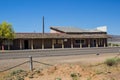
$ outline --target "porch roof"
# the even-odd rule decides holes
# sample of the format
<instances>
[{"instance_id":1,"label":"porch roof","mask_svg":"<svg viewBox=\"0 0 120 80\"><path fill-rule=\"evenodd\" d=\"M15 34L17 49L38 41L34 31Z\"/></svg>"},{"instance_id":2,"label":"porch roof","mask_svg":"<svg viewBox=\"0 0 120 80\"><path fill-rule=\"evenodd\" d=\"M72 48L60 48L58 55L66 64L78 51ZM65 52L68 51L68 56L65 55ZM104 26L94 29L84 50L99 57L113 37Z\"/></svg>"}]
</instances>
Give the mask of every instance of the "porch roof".
<instances>
[{"instance_id":1,"label":"porch roof","mask_svg":"<svg viewBox=\"0 0 120 80\"><path fill-rule=\"evenodd\" d=\"M45 34L39 33L16 33L15 35L15 39L36 39L49 38L47 39L52 38L108 38L108 35L106 34L68 34L60 33L62 34L56 33L43 33Z\"/></svg>"}]
</instances>

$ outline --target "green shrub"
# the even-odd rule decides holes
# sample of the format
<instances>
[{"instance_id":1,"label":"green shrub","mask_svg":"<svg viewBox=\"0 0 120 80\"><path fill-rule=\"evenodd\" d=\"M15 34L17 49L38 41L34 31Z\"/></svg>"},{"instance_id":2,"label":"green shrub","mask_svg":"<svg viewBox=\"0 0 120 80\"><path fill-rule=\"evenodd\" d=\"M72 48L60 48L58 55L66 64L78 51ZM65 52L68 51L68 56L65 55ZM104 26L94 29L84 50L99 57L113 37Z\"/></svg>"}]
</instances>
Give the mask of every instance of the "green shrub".
<instances>
[{"instance_id":1,"label":"green shrub","mask_svg":"<svg viewBox=\"0 0 120 80\"><path fill-rule=\"evenodd\" d=\"M117 63L120 63L120 58L116 58Z\"/></svg>"},{"instance_id":2,"label":"green shrub","mask_svg":"<svg viewBox=\"0 0 120 80\"><path fill-rule=\"evenodd\" d=\"M27 76L27 72L23 70L16 70L9 73L9 74L4 76L3 80L24 80L24 77Z\"/></svg>"},{"instance_id":3,"label":"green shrub","mask_svg":"<svg viewBox=\"0 0 120 80\"><path fill-rule=\"evenodd\" d=\"M76 73L72 73L71 76L72 77L77 77L77 74Z\"/></svg>"},{"instance_id":4,"label":"green shrub","mask_svg":"<svg viewBox=\"0 0 120 80\"><path fill-rule=\"evenodd\" d=\"M108 46L111 46L112 44L113 43L108 43Z\"/></svg>"},{"instance_id":5,"label":"green shrub","mask_svg":"<svg viewBox=\"0 0 120 80\"><path fill-rule=\"evenodd\" d=\"M63 80L61 78L57 78L54 80Z\"/></svg>"},{"instance_id":6,"label":"green shrub","mask_svg":"<svg viewBox=\"0 0 120 80\"><path fill-rule=\"evenodd\" d=\"M78 75L75 73L73 73L69 76L71 76L73 80L78 80Z\"/></svg>"},{"instance_id":7,"label":"green shrub","mask_svg":"<svg viewBox=\"0 0 120 80\"><path fill-rule=\"evenodd\" d=\"M118 44L114 44L112 45L118 47L120 45Z\"/></svg>"},{"instance_id":8,"label":"green shrub","mask_svg":"<svg viewBox=\"0 0 120 80\"><path fill-rule=\"evenodd\" d=\"M21 70L16 70L11 72L10 75L13 76L17 74L19 74L25 71L23 70L19 69Z\"/></svg>"},{"instance_id":9,"label":"green shrub","mask_svg":"<svg viewBox=\"0 0 120 80\"><path fill-rule=\"evenodd\" d=\"M107 59L105 62L105 64L109 65L107 66L112 66L117 64L120 63L120 58L109 58L111 59Z\"/></svg>"}]
</instances>

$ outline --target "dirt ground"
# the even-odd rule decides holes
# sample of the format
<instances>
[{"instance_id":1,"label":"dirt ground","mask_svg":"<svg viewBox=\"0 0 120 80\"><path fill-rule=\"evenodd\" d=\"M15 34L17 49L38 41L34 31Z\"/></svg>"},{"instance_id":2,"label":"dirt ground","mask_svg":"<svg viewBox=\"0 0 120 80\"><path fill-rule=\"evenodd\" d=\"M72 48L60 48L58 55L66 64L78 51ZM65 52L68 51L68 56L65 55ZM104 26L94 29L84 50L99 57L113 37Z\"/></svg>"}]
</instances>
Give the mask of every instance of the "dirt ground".
<instances>
[{"instance_id":1,"label":"dirt ground","mask_svg":"<svg viewBox=\"0 0 120 80\"><path fill-rule=\"evenodd\" d=\"M108 53L106 54L102 54L98 55L94 54L84 55L77 55L67 56L47 57L33 58L34 61L38 61L44 63L46 63L52 65L54 66L51 66L38 63L33 62L33 66L35 70L40 70L42 71L38 74L35 74L33 78L26 77L25 80L61 80L73 80L71 73L72 74L78 77L77 78L76 80L119 80L120 69L117 67L116 69L116 67L112 69L105 66L106 65L95 66L89 67L92 65L96 65L101 63L105 61L106 59L115 57L119 53ZM29 60L29 58L24 58L22 59L14 59L0 60L0 71L5 70L9 68L24 62ZM29 68L30 63L26 63L22 65L14 68L10 70L4 72L0 72L0 76L2 76L6 74L6 73L11 71L20 69L28 71L30 71ZM117 76L112 78L110 76ZM95 75L95 74L99 74L100 75ZM104 73L106 75L103 75ZM111 73L112 71L112 75ZM103 74L101 74L102 72ZM107 78L109 79L106 79Z\"/></svg>"}]
</instances>

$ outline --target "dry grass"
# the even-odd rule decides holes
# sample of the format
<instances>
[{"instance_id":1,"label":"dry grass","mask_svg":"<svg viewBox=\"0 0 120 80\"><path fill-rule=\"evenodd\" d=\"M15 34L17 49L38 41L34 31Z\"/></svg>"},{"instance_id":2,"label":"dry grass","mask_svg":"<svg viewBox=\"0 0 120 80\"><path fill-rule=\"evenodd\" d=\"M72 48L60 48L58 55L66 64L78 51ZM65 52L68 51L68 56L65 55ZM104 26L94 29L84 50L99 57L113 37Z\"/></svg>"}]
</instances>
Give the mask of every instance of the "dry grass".
<instances>
[{"instance_id":1,"label":"dry grass","mask_svg":"<svg viewBox=\"0 0 120 80\"><path fill-rule=\"evenodd\" d=\"M0 80L8 80L4 78L15 71L16 73L17 75L17 71L14 70L18 70L23 68L26 71L18 74L21 74L20 76L24 76L24 80L119 80L120 78L119 73L120 75L120 63L116 65L112 66L108 66L103 62L109 58L113 58L116 54L103 54L98 56L96 55L91 55L69 56L53 57L47 58L35 59L35 60L51 64L55 65L53 66L48 67L36 64L34 64L35 69L34 70L33 72L29 71L27 66L29 65L27 64L15 69L8 72L4 72L0 73ZM1 60L1 64L4 66L6 65L4 64L8 62L8 60ZM17 63L17 60L9 60L9 62L14 62L14 64ZM15 75L12 75L8 77L10 78L11 77L15 77ZM19 61L26 61L23 59L19 59ZM7 66L12 66L11 64L7 64ZM19 77L15 80L19 80ZM24 72L25 76L23 75L22 75ZM1 69L4 67L0 66L2 67ZM14 80L16 79L11 79ZM2 79L3 78L5 79Z\"/></svg>"},{"instance_id":2,"label":"dry grass","mask_svg":"<svg viewBox=\"0 0 120 80\"><path fill-rule=\"evenodd\" d=\"M119 64L115 66L111 66L111 67L106 65L106 64L95 65L85 66L78 64L59 64L52 66L42 70L34 70L33 72L29 72L28 70L28 72L20 70L14 71L7 73L7 74L8 77L3 77L5 78L4 79L0 79L1 80L8 80L8 78L9 76L9 79L12 78L11 80L119 80L120 78L119 73L120 75L120 64ZM6 74L2 74L5 76ZM21 78L24 77L24 79Z\"/></svg>"}]
</instances>

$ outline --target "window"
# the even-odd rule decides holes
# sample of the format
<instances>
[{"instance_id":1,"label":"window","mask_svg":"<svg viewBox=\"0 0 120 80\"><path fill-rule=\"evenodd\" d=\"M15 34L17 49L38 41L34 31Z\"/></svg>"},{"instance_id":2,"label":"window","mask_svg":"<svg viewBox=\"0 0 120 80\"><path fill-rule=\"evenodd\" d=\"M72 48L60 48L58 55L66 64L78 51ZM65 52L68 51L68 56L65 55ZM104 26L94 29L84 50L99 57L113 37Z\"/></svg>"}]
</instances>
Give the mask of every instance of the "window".
<instances>
[{"instance_id":1,"label":"window","mask_svg":"<svg viewBox=\"0 0 120 80\"><path fill-rule=\"evenodd\" d=\"M53 43L56 44L62 44L63 40L53 40Z\"/></svg>"},{"instance_id":2,"label":"window","mask_svg":"<svg viewBox=\"0 0 120 80\"><path fill-rule=\"evenodd\" d=\"M80 40L75 40L75 43L78 44L79 43L80 45Z\"/></svg>"},{"instance_id":3,"label":"window","mask_svg":"<svg viewBox=\"0 0 120 80\"><path fill-rule=\"evenodd\" d=\"M86 42L83 40L81 40L81 43L84 44Z\"/></svg>"},{"instance_id":4,"label":"window","mask_svg":"<svg viewBox=\"0 0 120 80\"><path fill-rule=\"evenodd\" d=\"M57 40L58 45L59 44L62 44L63 41L61 40Z\"/></svg>"},{"instance_id":5,"label":"window","mask_svg":"<svg viewBox=\"0 0 120 80\"><path fill-rule=\"evenodd\" d=\"M56 44L56 40L53 40L53 44Z\"/></svg>"}]
</instances>

